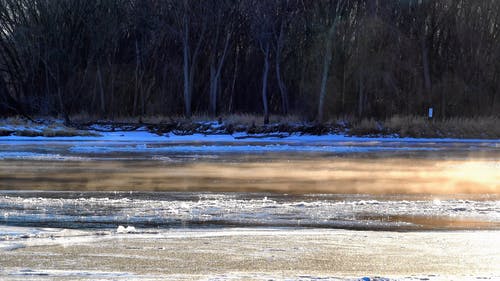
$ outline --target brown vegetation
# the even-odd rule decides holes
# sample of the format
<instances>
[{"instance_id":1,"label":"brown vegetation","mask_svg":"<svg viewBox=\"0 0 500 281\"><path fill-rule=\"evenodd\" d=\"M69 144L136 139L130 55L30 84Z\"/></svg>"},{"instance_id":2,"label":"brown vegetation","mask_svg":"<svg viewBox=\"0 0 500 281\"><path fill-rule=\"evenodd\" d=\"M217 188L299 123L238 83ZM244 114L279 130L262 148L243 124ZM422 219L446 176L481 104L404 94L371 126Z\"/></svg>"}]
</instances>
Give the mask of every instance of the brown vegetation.
<instances>
[{"instance_id":1,"label":"brown vegetation","mask_svg":"<svg viewBox=\"0 0 500 281\"><path fill-rule=\"evenodd\" d=\"M400 137L429 138L466 138L495 139L500 138L500 119L495 117L471 118L450 118L442 120L430 120L427 118L412 116L400 117L402 116L395 116L383 121L376 121L373 119L364 119L360 122L354 123L349 134L360 136L379 135L396 135Z\"/></svg>"}]
</instances>

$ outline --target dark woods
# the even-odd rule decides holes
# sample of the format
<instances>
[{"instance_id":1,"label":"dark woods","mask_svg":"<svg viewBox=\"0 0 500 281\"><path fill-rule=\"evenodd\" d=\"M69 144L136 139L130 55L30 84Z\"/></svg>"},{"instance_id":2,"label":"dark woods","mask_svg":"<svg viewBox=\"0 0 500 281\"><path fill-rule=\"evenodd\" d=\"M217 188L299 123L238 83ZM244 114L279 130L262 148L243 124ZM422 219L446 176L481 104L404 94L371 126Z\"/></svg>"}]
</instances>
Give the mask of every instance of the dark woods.
<instances>
[{"instance_id":1,"label":"dark woods","mask_svg":"<svg viewBox=\"0 0 500 281\"><path fill-rule=\"evenodd\" d=\"M437 117L499 115L500 108L500 1L496 0L272 0L0 0L0 114L57 115L67 118L74 114L84 113L105 118L124 116L168 115L208 113L214 116L240 112L264 114L266 122L270 114L295 114L320 121L332 116L350 116L384 118L395 115L424 115L428 107L433 107Z\"/></svg>"}]
</instances>

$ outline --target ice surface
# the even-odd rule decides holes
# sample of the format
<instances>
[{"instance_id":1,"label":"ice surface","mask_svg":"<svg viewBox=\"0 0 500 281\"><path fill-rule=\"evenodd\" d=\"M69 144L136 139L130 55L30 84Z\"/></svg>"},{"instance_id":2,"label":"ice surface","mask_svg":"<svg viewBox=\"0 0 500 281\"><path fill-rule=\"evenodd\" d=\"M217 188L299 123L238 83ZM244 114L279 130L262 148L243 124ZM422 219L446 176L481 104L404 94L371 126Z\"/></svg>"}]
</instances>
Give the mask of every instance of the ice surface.
<instances>
[{"instance_id":1,"label":"ice surface","mask_svg":"<svg viewBox=\"0 0 500 281\"><path fill-rule=\"evenodd\" d=\"M158 146L148 146L144 144L132 146L73 146L69 151L77 153L106 153L119 152L142 153L148 152L149 153L251 153L274 152L320 152L343 153L354 153L380 151L426 151L437 150L440 148L424 147L410 147L400 146L396 147L370 146L324 145L293 145L281 144L259 145L180 145Z\"/></svg>"},{"instance_id":2,"label":"ice surface","mask_svg":"<svg viewBox=\"0 0 500 281\"><path fill-rule=\"evenodd\" d=\"M155 233L123 234L112 232L105 235L96 235L89 229L86 237L68 236L49 239L26 239L18 242L26 247L15 250L0 250L2 265L0 269L0 279L5 280L60 280L256 280L367 280L473 280L477 279L498 280L498 231L420 232L384 232L339 230L311 228L224 228L220 229L163 229Z\"/></svg>"},{"instance_id":3,"label":"ice surface","mask_svg":"<svg viewBox=\"0 0 500 281\"><path fill-rule=\"evenodd\" d=\"M66 155L46 153L42 153L23 151L2 151L0 154L0 160L10 160L14 159L21 160L36 160L57 161L88 161L89 158L77 156Z\"/></svg>"},{"instance_id":4,"label":"ice surface","mask_svg":"<svg viewBox=\"0 0 500 281\"><path fill-rule=\"evenodd\" d=\"M255 142L337 142L341 141L344 142L370 142L374 141L379 142L399 142L406 143L410 142L441 143L500 143L500 139L464 139L442 138L410 138L388 137L354 137L343 134L330 134L318 136L316 135L305 135L294 133L284 137L276 137L259 134L249 135L245 133L236 133L231 135L223 134L206 135L202 134L182 135L176 135L171 133L161 136L150 132L143 128L134 131L114 132L99 132L100 136L51 137L42 137L6 136L0 137L0 141L84 141L128 141L151 142L234 142L244 143L250 141Z\"/></svg>"},{"instance_id":5,"label":"ice surface","mask_svg":"<svg viewBox=\"0 0 500 281\"><path fill-rule=\"evenodd\" d=\"M92 228L115 229L119 232L133 232L134 228L121 226L128 225L144 228L156 227L167 228L176 227L257 226L351 228L356 229L421 229L420 225L410 218L438 218L479 221L500 224L500 199L494 196L471 200L443 199L438 202L431 198L423 198L408 195L402 198L396 196L374 197L359 195L332 195L296 196L250 193L186 193L182 192L164 193L144 192L82 193L74 194L70 192L0 192L0 223L5 225L69 228Z\"/></svg>"},{"instance_id":6,"label":"ice surface","mask_svg":"<svg viewBox=\"0 0 500 281\"><path fill-rule=\"evenodd\" d=\"M121 272L107 272L103 271L81 270L52 270L28 269L24 269L14 270L0 270L0 277L2 273L11 277L18 277L22 278L26 280L38 280L39 278L44 280L48 280L48 278L68 278L68 280L72 279L73 280L83 278L89 280L145 280L152 277L155 281L155 276L150 275L140 276L131 273Z\"/></svg>"}]
</instances>

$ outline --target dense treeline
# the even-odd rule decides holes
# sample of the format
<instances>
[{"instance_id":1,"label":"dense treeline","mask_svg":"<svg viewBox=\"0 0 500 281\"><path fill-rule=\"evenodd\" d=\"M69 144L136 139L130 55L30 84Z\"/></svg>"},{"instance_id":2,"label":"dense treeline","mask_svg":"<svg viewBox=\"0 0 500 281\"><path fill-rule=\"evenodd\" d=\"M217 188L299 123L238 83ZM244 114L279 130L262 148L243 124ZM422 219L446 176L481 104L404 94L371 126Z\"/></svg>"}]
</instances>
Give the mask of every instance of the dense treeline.
<instances>
[{"instance_id":1,"label":"dense treeline","mask_svg":"<svg viewBox=\"0 0 500 281\"><path fill-rule=\"evenodd\" d=\"M332 116L349 116L384 118L395 115L422 115L432 106L437 117L500 115L500 0L488 0L263 0L0 0L0 109L3 114L59 115L68 118L74 114L84 113L105 118L124 116L169 115L208 113L214 116L238 112L263 113L267 119L269 114L295 114L320 121Z\"/></svg>"}]
</instances>

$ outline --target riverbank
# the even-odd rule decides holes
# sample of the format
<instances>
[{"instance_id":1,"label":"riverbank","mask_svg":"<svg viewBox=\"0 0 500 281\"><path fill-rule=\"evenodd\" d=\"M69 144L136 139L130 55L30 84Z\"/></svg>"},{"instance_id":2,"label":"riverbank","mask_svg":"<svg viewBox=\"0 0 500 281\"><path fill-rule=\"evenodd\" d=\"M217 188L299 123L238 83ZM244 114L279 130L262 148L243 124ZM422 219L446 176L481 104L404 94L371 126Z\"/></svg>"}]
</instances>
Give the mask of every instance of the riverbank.
<instances>
[{"instance_id":1,"label":"riverbank","mask_svg":"<svg viewBox=\"0 0 500 281\"><path fill-rule=\"evenodd\" d=\"M112 121L108 120L90 120L86 118L74 118L72 122L68 124L59 119L41 118L30 120L23 118L8 118L0 120L0 137L45 137L49 138L60 137L98 137L111 132L129 132L138 131L147 132L158 136L221 135L235 136L236 139L249 138L255 139L271 137L276 138L286 138L293 135L310 136L340 135L347 137L380 138L412 138L419 139L423 138L442 139L500 139L500 118L491 117L463 119L429 120L425 118L411 116L407 117L393 117L383 121L372 119L355 120L347 118L329 121L321 124L313 122L304 121L294 116L285 117L279 116L272 117L270 124L262 124L261 117L254 115L233 115L215 120L202 116L190 119L180 118L166 118L156 117L140 119L124 118Z\"/></svg>"}]
</instances>

